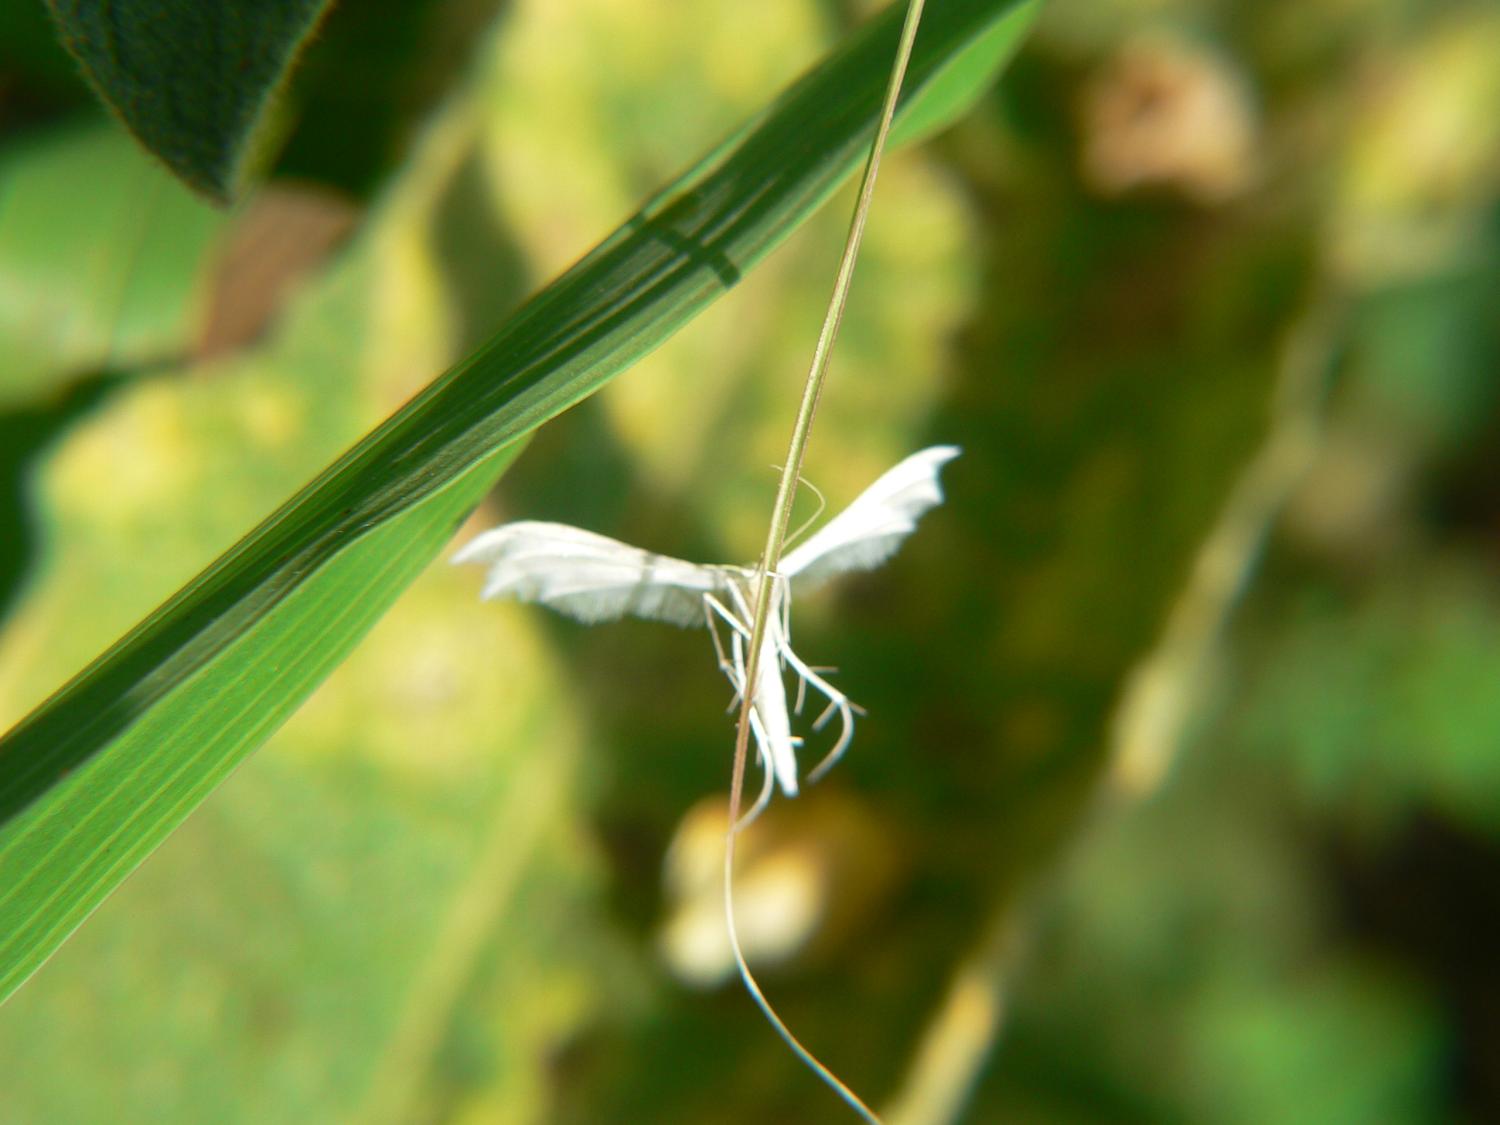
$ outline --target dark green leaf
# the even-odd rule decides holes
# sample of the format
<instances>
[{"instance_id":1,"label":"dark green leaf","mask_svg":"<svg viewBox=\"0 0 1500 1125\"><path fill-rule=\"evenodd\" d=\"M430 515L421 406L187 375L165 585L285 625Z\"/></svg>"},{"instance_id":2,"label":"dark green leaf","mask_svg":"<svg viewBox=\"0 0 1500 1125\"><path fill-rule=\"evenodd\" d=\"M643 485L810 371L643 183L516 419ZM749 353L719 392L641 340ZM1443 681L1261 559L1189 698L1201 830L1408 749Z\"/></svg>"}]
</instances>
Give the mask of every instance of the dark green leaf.
<instances>
[{"instance_id":1,"label":"dark green leaf","mask_svg":"<svg viewBox=\"0 0 1500 1125\"><path fill-rule=\"evenodd\" d=\"M142 142L188 184L218 201L228 200L237 187L245 155L254 142L256 128L303 44L323 13L328 0L214 0L48 0L61 37L106 102Z\"/></svg>"}]
</instances>

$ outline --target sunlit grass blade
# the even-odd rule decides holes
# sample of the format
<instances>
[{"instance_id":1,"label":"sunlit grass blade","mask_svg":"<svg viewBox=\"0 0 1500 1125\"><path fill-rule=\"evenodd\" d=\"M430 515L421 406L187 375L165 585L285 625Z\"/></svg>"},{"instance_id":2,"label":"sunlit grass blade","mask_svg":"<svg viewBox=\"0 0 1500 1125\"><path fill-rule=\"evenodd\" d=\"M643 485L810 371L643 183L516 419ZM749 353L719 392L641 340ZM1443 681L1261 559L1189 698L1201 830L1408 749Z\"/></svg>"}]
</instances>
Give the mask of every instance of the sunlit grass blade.
<instances>
[{"instance_id":1,"label":"sunlit grass blade","mask_svg":"<svg viewBox=\"0 0 1500 1125\"><path fill-rule=\"evenodd\" d=\"M624 370L720 295L813 211L860 162L875 124L900 15L895 12L862 29L777 100L759 120L666 188L588 256L518 311L485 346L433 383L0 741L0 997L8 995L243 757L282 723L442 546L462 518L499 476L526 434ZM910 67L907 103L940 76L944 98L954 97L955 77L980 86L1029 24L1034 5L1013 0L953 0L928 17Z\"/></svg>"}]
</instances>

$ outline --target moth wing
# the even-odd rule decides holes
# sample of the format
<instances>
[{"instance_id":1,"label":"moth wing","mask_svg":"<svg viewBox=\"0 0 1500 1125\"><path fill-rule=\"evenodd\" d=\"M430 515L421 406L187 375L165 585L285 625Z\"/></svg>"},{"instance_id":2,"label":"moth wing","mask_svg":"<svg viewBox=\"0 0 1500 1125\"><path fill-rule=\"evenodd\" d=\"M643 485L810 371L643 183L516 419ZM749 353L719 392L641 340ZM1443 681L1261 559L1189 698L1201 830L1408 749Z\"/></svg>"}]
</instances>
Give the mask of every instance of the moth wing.
<instances>
[{"instance_id":1,"label":"moth wing","mask_svg":"<svg viewBox=\"0 0 1500 1125\"><path fill-rule=\"evenodd\" d=\"M567 525L537 521L517 521L483 532L456 553L452 562L485 564L489 571L480 596L486 600L507 597L543 605L586 623L614 620L628 614L685 626L704 624L703 595L721 589L724 581L718 569L648 552L610 538Z\"/></svg>"},{"instance_id":2,"label":"moth wing","mask_svg":"<svg viewBox=\"0 0 1500 1125\"><path fill-rule=\"evenodd\" d=\"M903 540L915 530L917 519L944 500L938 475L943 465L960 455L958 446L933 446L908 457L882 475L841 512L782 559L781 572L796 580L798 586L808 586L845 571L876 568L894 554Z\"/></svg>"}]
</instances>

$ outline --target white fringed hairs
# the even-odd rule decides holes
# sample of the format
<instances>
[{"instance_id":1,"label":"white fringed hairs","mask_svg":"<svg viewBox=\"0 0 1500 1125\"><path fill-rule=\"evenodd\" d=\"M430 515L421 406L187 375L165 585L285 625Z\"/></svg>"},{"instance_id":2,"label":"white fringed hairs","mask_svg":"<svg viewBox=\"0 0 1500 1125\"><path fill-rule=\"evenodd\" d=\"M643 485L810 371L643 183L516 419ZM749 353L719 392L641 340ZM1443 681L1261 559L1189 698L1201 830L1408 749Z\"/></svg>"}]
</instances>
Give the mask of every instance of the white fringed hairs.
<instances>
[{"instance_id":1,"label":"white fringed hairs","mask_svg":"<svg viewBox=\"0 0 1500 1125\"><path fill-rule=\"evenodd\" d=\"M589 624L631 615L685 626L706 625L711 631L719 664L739 698L747 683L746 655L754 612L755 566L697 564L655 554L573 526L548 522L518 521L481 533L453 557L454 564L477 563L490 568L481 595L485 600L506 596L544 605ZM797 712L809 686L829 701L812 728L818 730L836 713L842 730L831 752L808 776L816 781L850 745L856 705L792 651L790 631L790 594L844 572L875 568L892 556L925 512L943 502L938 471L961 451L946 444L919 451L885 472L844 510L783 558L773 586L773 601L750 718L766 780L751 818L769 801L773 779L789 797L799 792L795 750L803 740L792 735L782 670L789 666L798 678ZM716 630L716 619L729 627L727 652Z\"/></svg>"}]
</instances>

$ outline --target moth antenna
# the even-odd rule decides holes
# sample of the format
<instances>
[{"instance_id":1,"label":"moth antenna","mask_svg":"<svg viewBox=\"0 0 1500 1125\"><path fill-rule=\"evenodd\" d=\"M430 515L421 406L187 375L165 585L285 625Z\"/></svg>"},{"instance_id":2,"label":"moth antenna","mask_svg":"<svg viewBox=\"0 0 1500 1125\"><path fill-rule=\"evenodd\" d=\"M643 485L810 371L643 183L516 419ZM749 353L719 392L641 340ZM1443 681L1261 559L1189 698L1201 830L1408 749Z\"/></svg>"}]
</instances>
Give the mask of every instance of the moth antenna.
<instances>
[{"instance_id":1,"label":"moth antenna","mask_svg":"<svg viewBox=\"0 0 1500 1125\"><path fill-rule=\"evenodd\" d=\"M827 509L827 503L826 498L822 491L808 479L799 473L798 478L799 486L805 487L813 493L817 500L817 507L798 527L787 535L785 546L791 547L806 534Z\"/></svg>"}]
</instances>

